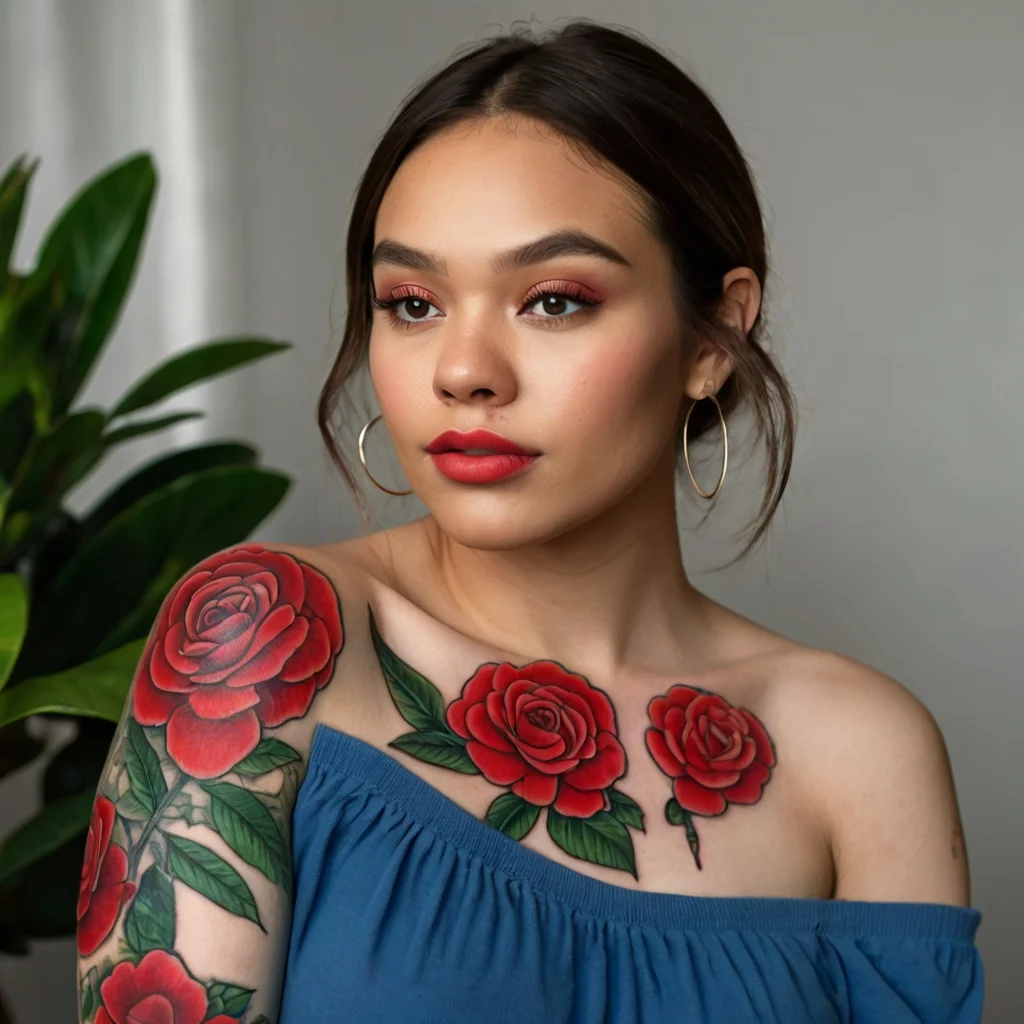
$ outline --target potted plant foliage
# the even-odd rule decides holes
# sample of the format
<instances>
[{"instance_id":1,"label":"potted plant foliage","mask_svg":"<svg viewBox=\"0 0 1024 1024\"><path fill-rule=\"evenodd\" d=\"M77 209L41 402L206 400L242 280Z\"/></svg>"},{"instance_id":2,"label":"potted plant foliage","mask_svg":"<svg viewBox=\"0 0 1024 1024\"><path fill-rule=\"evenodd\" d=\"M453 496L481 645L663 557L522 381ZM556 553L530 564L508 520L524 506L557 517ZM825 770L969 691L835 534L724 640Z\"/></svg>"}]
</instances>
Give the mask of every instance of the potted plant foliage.
<instances>
[{"instance_id":1,"label":"potted plant foliage","mask_svg":"<svg viewBox=\"0 0 1024 1024\"><path fill-rule=\"evenodd\" d=\"M146 634L165 595L188 567L220 548L244 540L282 500L291 482L286 475L260 466L254 448L231 440L168 451L124 477L81 515L68 510L66 496L118 446L202 414L196 410L153 414L152 408L183 389L288 347L287 343L256 337L221 339L186 349L154 368L109 409L76 402L114 327L133 279L158 181L151 157L142 152L110 168L88 183L63 209L47 231L32 271L17 273L11 259L28 190L38 162L19 157L0 181L0 779L45 754L45 746L27 725L31 716L49 716L76 723L73 738L49 759L42 776L42 809L26 822L0 824L0 953L25 954L30 939L74 934L85 837L97 784Z\"/></svg>"}]
</instances>

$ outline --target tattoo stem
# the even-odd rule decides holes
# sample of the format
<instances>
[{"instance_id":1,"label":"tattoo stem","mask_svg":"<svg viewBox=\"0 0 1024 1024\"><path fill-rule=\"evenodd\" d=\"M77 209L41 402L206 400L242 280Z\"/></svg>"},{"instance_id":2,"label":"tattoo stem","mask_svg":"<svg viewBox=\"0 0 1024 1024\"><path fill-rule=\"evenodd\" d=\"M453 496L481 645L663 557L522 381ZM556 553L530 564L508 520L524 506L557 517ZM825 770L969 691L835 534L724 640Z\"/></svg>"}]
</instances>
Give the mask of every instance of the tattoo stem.
<instances>
[{"instance_id":1,"label":"tattoo stem","mask_svg":"<svg viewBox=\"0 0 1024 1024\"><path fill-rule=\"evenodd\" d=\"M129 875L134 874L138 867L138 863L144 850L147 841L162 817L164 812L183 787L187 781L184 773L179 772L178 776L169 788L157 806L152 816L145 826L137 841L133 846L129 859Z\"/></svg>"}]
</instances>

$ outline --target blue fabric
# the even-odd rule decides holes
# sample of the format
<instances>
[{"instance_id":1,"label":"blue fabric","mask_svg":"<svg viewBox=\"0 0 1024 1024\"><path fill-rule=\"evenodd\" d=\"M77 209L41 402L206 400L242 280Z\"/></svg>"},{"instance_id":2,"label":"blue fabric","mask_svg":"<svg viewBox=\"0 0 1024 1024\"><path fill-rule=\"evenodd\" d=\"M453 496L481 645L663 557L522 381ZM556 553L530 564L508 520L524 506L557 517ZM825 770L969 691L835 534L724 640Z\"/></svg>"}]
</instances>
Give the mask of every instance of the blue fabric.
<instances>
[{"instance_id":1,"label":"blue fabric","mask_svg":"<svg viewBox=\"0 0 1024 1024\"><path fill-rule=\"evenodd\" d=\"M435 1022L586 1024L608 1022L737 1024L859 1022L886 1024L980 1021L983 993L983 966L973 941L981 916L976 909L935 904L854 902L786 898L698 897L637 891L595 879L549 859L491 828L381 749L318 723L292 818L295 897L280 1024Z\"/></svg>"}]
</instances>

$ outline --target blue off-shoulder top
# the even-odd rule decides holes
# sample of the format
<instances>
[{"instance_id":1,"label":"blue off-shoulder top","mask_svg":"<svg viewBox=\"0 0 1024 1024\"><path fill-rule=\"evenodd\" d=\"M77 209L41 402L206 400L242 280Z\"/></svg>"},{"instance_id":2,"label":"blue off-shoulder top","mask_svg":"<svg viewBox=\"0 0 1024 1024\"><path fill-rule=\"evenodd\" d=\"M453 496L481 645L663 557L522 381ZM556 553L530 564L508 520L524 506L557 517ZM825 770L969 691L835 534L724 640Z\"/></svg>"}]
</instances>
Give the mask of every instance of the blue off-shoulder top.
<instances>
[{"instance_id":1,"label":"blue off-shoulder top","mask_svg":"<svg viewBox=\"0 0 1024 1024\"><path fill-rule=\"evenodd\" d=\"M973 1024L981 1019L984 978L974 936L982 915L975 909L949 905L752 897L697 897L629 889L570 869L492 828L373 744L318 723L293 814L294 906L279 1019L282 1024L406 1022L508 1024L664 1024L829 1024L834 1021L873 1024Z\"/></svg>"}]
</instances>

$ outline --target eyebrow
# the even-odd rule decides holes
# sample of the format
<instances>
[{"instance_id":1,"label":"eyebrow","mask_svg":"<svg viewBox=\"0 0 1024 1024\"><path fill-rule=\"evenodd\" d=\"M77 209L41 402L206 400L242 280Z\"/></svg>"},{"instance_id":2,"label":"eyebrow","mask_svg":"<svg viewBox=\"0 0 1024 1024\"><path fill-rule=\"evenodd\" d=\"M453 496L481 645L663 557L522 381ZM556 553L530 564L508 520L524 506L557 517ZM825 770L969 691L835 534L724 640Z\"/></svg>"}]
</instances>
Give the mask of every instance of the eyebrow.
<instances>
[{"instance_id":1,"label":"eyebrow","mask_svg":"<svg viewBox=\"0 0 1024 1024\"><path fill-rule=\"evenodd\" d=\"M489 262L494 273L505 273L562 256L577 255L596 257L620 266L632 267L631 263L615 248L584 232L577 230L561 230L538 238L498 254ZM426 251L420 250L386 237L376 245L371 256L371 267L390 265L431 273L448 277L447 264L444 259Z\"/></svg>"}]
</instances>

